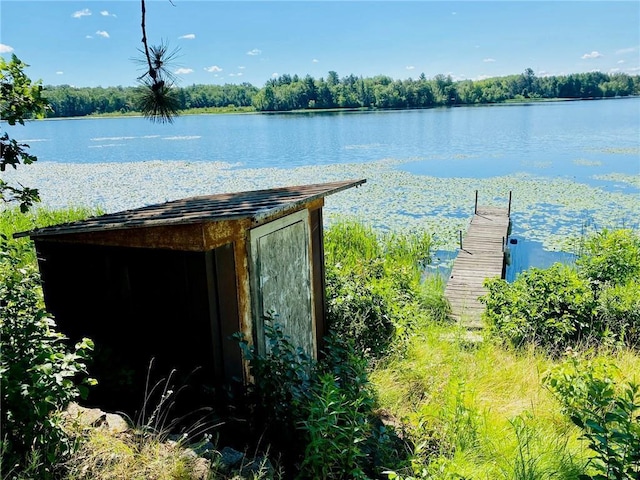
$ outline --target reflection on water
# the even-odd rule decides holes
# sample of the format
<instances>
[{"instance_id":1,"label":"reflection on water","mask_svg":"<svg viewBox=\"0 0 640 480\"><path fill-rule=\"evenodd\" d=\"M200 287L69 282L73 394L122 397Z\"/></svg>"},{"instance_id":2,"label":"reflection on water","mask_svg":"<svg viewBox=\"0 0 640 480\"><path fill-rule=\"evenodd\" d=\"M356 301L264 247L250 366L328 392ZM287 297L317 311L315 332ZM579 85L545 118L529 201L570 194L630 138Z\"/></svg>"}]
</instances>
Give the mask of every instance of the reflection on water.
<instances>
[{"instance_id":1,"label":"reflection on water","mask_svg":"<svg viewBox=\"0 0 640 480\"><path fill-rule=\"evenodd\" d=\"M555 263L575 264L576 255L571 253L551 251L545 250L540 242L533 241L520 237L512 237L509 238L508 247L508 253L509 263L506 270L506 280L511 283L517 278L518 274L532 267L541 268L547 268Z\"/></svg>"}]
</instances>

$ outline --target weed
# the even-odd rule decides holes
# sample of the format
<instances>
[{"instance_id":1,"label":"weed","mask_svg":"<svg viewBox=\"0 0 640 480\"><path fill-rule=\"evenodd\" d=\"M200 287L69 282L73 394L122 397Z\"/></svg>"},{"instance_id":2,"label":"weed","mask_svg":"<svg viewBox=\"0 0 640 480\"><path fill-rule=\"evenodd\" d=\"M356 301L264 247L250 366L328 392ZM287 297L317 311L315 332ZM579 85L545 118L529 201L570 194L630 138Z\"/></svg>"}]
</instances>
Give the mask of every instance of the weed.
<instances>
[{"instance_id":1,"label":"weed","mask_svg":"<svg viewBox=\"0 0 640 480\"><path fill-rule=\"evenodd\" d=\"M63 457L71 453L74 444L62 429L60 412L70 401L87 393L87 387L96 382L88 378L86 364L93 345L89 339L84 339L71 348L66 345L66 338L56 331L56 324L43 308L39 276L32 264L24 264L20 248L3 236L0 240L0 324L2 330L1 345L0 377L2 381L2 466L5 471L19 472L24 468L32 471L37 458L40 462L38 472L42 478L52 474L52 470L59 457Z\"/></svg>"},{"instance_id":2,"label":"weed","mask_svg":"<svg viewBox=\"0 0 640 480\"><path fill-rule=\"evenodd\" d=\"M582 477L599 480L637 478L640 474L640 386L632 382L616 382L616 366L602 361L580 359L577 355L571 355L567 361L551 370L545 378L545 383L560 401L564 411L575 425L581 429L583 437L596 455L591 463L593 473Z\"/></svg>"}]
</instances>

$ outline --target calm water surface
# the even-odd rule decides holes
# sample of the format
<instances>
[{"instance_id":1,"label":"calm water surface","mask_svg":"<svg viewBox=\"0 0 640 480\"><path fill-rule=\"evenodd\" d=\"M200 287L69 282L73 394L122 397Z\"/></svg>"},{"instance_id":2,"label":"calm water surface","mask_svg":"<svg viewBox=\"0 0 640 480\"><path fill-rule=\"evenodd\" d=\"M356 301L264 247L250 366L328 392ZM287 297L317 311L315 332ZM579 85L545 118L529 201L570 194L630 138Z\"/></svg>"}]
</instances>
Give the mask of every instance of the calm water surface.
<instances>
[{"instance_id":1,"label":"calm water surface","mask_svg":"<svg viewBox=\"0 0 640 480\"><path fill-rule=\"evenodd\" d=\"M10 129L10 134L30 144L32 152L42 161L81 163L163 160L219 161L236 164L240 167L281 167L368 162L389 158L411 162L400 167L413 173L444 177L487 177L523 172L572 177L579 181L592 182L591 175L611 172L639 174L638 146L640 141L640 98L616 100L563 102L403 111L309 114L237 115L211 115L178 117L172 125L158 125L141 118L108 118L41 121Z\"/></svg>"},{"instance_id":2,"label":"calm water surface","mask_svg":"<svg viewBox=\"0 0 640 480\"><path fill-rule=\"evenodd\" d=\"M635 194L639 190L629 183L593 178L607 174L640 175L640 98L598 101L581 101L403 111L298 114L240 114L187 116L177 118L174 124L158 125L141 118L110 118L58 120L31 122L24 126L8 127L10 135L29 144L40 162L86 163L164 161L220 162L232 164L235 169L272 167L285 168L334 164L356 164L388 159L397 160L397 169L419 176L485 178L524 173L551 178L566 178L607 190ZM553 261L571 259L564 253L543 251L540 245L520 239L521 243L511 253L517 270L530 265L545 266Z\"/></svg>"}]
</instances>

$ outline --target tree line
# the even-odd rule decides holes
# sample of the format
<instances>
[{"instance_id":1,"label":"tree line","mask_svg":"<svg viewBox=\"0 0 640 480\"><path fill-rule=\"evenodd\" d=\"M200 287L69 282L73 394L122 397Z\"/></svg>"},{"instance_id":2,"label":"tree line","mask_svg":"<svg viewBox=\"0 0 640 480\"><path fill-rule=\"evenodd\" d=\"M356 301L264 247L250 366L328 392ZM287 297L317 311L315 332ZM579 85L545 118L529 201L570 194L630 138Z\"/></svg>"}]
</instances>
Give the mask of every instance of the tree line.
<instances>
[{"instance_id":1,"label":"tree line","mask_svg":"<svg viewBox=\"0 0 640 480\"><path fill-rule=\"evenodd\" d=\"M361 108L374 109L397 109L497 103L508 101L522 101L544 99L579 99L621 97L640 94L640 76L621 73L607 74L599 72L580 73L563 76L538 76L529 68L521 74L477 80L454 81L451 76L439 75L428 79L423 73L416 79L396 80L383 75L366 78L351 75L340 78L335 71L330 71L327 76L316 79L309 75L302 77L286 74L269 80L261 89L248 83L219 85L194 85L172 89L180 110L210 108L244 107L262 111L287 111L305 109ZM49 117L68 117L107 113L124 114L137 111L136 100L140 87L87 87L79 88L64 85L46 87L43 93L52 106Z\"/></svg>"}]
</instances>

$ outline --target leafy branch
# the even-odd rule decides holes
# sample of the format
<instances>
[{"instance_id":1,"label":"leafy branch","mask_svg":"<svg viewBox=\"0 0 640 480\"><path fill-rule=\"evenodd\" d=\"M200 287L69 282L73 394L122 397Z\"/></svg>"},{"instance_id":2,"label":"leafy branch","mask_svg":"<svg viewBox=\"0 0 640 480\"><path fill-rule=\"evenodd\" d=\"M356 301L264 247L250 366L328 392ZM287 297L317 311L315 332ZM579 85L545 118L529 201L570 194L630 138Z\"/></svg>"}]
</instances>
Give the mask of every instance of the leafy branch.
<instances>
[{"instance_id":1,"label":"leafy branch","mask_svg":"<svg viewBox=\"0 0 640 480\"><path fill-rule=\"evenodd\" d=\"M24 125L24 119L42 117L49 107L48 101L41 96L42 88L40 82L33 83L23 71L28 65L21 61L16 55L12 55L11 61L7 63L4 58L0 58L0 114L2 119L12 126L19 124ZM9 167L16 169L19 164L27 165L36 161L37 157L28 153L29 144L20 143L10 138L7 132L3 132L0 136L0 172L4 172ZM19 185L14 187L0 178L0 201L7 203L17 202L20 206L21 211L25 212L36 202L40 200L37 190Z\"/></svg>"}]
</instances>

